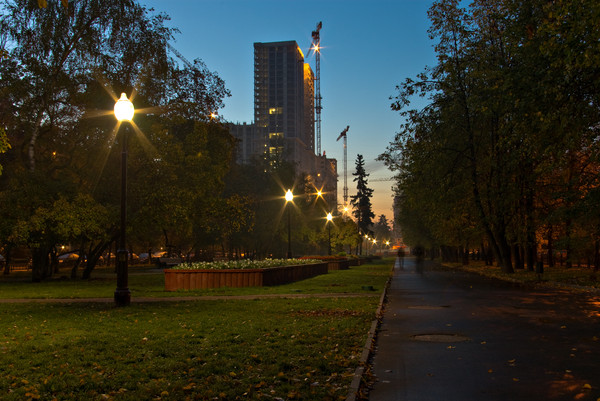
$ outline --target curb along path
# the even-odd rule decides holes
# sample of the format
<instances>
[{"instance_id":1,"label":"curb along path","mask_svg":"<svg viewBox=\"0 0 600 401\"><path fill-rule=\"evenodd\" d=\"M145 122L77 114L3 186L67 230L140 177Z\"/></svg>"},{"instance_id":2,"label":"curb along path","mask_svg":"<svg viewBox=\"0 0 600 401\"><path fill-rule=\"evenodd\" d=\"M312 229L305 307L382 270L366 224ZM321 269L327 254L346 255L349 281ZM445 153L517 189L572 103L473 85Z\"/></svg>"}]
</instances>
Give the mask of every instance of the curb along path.
<instances>
[{"instance_id":1,"label":"curb along path","mask_svg":"<svg viewBox=\"0 0 600 401\"><path fill-rule=\"evenodd\" d=\"M355 401L358 399L364 399L365 374L370 372L371 369L370 362L374 354L374 349L376 345L377 335L380 328L382 318L388 290L393 276L390 276L381 295L375 318L372 323L359 361L359 365L355 371L353 379L350 386L346 401ZM394 269L399 266L400 261L397 258L394 265Z\"/></svg>"}]
</instances>

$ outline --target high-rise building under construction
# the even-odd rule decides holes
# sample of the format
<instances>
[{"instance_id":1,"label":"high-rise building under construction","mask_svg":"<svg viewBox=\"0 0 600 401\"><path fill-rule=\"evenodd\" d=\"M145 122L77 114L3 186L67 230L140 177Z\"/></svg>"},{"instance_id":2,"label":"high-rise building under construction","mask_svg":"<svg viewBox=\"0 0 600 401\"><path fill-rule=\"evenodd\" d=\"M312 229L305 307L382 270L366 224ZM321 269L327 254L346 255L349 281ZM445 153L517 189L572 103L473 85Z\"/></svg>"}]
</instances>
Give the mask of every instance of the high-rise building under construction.
<instances>
[{"instance_id":1,"label":"high-rise building under construction","mask_svg":"<svg viewBox=\"0 0 600 401\"><path fill-rule=\"evenodd\" d=\"M266 146L265 155L271 164L276 164L283 160L295 162L300 171L309 171L314 152L314 108L311 101L314 97L314 92L310 91L312 87L313 75L309 65L304 63L304 56L296 41L284 41L286 42L254 43L254 115L258 138L262 137Z\"/></svg>"},{"instance_id":2,"label":"high-rise building under construction","mask_svg":"<svg viewBox=\"0 0 600 401\"><path fill-rule=\"evenodd\" d=\"M305 62L303 53L296 41L282 41L284 42L254 43L254 119L252 141L250 146L246 143L249 139L245 134L250 126L231 125L231 133L240 140L237 158L241 163L259 155L263 157L274 167L282 161L289 162L296 166L296 171L306 175L318 189L328 193L329 202L335 207L337 200L337 164L335 159L327 159L325 155L315 155L315 100L314 85L315 77L309 64Z\"/></svg>"}]
</instances>

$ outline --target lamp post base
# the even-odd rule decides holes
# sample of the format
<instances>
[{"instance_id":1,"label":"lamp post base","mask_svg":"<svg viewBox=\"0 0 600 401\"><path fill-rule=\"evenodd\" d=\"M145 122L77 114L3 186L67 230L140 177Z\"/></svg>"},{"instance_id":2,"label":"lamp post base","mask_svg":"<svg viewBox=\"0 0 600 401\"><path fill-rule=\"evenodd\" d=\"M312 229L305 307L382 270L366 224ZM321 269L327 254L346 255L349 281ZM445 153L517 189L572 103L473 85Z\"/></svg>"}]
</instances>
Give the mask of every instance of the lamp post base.
<instances>
[{"instance_id":1,"label":"lamp post base","mask_svg":"<svg viewBox=\"0 0 600 401\"><path fill-rule=\"evenodd\" d=\"M115 305L118 307L131 305L130 304L131 298L131 294L129 289L127 288L118 288L115 290L114 297Z\"/></svg>"},{"instance_id":2,"label":"lamp post base","mask_svg":"<svg viewBox=\"0 0 600 401\"><path fill-rule=\"evenodd\" d=\"M114 295L114 299L116 307L124 306L128 306L130 303L131 295L130 291L128 287L128 251L123 248L118 250L117 251L117 259L116 263L117 275L117 286Z\"/></svg>"}]
</instances>

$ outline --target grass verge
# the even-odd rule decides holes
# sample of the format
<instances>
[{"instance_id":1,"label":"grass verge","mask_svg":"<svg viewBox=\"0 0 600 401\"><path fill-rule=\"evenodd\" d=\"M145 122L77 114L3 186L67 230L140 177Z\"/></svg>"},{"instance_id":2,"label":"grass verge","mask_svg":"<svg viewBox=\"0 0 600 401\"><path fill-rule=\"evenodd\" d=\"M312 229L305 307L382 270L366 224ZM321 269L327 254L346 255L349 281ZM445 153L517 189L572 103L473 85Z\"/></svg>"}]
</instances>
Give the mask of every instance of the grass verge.
<instances>
[{"instance_id":1,"label":"grass verge","mask_svg":"<svg viewBox=\"0 0 600 401\"><path fill-rule=\"evenodd\" d=\"M357 298L320 298L162 302L132 305L126 308L115 308L110 305L98 303L32 304L3 304L0 313L0 384L6 400L62 399L77 400L193 400L279 399L344 400L379 299L367 296Z\"/></svg>"},{"instance_id":2,"label":"grass verge","mask_svg":"<svg viewBox=\"0 0 600 401\"><path fill-rule=\"evenodd\" d=\"M153 269L143 268L131 268L129 276L129 285L133 300L137 297L165 297L219 295L249 295L302 293L306 294L325 293L374 293L381 292L389 275L390 269L393 259L374 260L368 264L353 267L347 270L338 270L306 280L280 286L268 287L226 288L168 292L164 292L164 274ZM7 276L0 276L0 298L40 298L44 299L53 298L112 298L116 287L116 275L113 269L105 268L94 272L91 280L72 280L65 278L52 279L39 283L31 283L30 273L22 272L13 273ZM373 286L374 290L370 290L368 286Z\"/></svg>"},{"instance_id":3,"label":"grass verge","mask_svg":"<svg viewBox=\"0 0 600 401\"><path fill-rule=\"evenodd\" d=\"M562 288L588 290L596 290L600 289L600 283L598 280L598 275L594 273L592 268L575 267L569 268L559 266L553 267L544 266L543 274L539 275L534 271L530 271L526 269L516 269L514 273L510 274L503 272L500 267L494 266L487 266L482 262L470 262L470 265L465 265L450 263L443 263L444 266L452 268L459 268L463 270L479 274L484 276L526 285L544 285L556 288Z\"/></svg>"}]
</instances>

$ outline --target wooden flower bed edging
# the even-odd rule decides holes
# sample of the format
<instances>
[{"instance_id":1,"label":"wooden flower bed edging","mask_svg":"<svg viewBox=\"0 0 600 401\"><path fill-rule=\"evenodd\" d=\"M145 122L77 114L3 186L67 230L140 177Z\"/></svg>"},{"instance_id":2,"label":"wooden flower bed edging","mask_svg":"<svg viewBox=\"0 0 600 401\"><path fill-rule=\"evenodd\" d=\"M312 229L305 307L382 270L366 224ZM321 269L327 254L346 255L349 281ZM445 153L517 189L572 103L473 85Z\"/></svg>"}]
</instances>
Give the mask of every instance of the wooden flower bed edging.
<instances>
[{"instance_id":1,"label":"wooden flower bed edging","mask_svg":"<svg viewBox=\"0 0 600 401\"><path fill-rule=\"evenodd\" d=\"M208 288L231 287L274 286L298 281L327 273L328 269L328 262L322 263L285 266L261 269L238 269L216 270L212 269L202 270L191 270L169 269L164 270L165 276L165 291L204 289Z\"/></svg>"},{"instance_id":2,"label":"wooden flower bed edging","mask_svg":"<svg viewBox=\"0 0 600 401\"><path fill-rule=\"evenodd\" d=\"M328 270L342 270L349 269L350 263L351 262L347 259L339 259L335 260L330 260L326 263L328 263Z\"/></svg>"}]
</instances>

